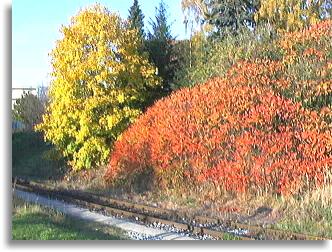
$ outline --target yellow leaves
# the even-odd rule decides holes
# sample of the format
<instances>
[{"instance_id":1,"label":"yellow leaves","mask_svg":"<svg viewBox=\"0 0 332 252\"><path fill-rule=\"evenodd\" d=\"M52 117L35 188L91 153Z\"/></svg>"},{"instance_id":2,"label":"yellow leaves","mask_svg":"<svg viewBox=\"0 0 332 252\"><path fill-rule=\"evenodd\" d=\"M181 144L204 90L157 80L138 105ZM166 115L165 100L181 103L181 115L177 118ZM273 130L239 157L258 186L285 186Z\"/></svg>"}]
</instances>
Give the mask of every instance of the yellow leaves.
<instances>
[{"instance_id":1,"label":"yellow leaves","mask_svg":"<svg viewBox=\"0 0 332 252\"><path fill-rule=\"evenodd\" d=\"M54 143L68 158L70 165L77 170L91 167L103 163L107 160L110 145L122 132L141 112L137 107L137 101L144 101L146 85L153 87L160 84L159 78L154 74L155 68L149 63L146 55L139 54L138 46L140 42L136 31L127 29L125 24L117 14L113 14L100 5L95 5L82 10L73 18L71 24L61 28L62 38L56 42L56 46L50 55L52 59L51 63L53 68L50 89L50 103L47 109L48 115L44 117L42 122L37 128L45 133L46 139Z\"/></svg>"},{"instance_id":2,"label":"yellow leaves","mask_svg":"<svg viewBox=\"0 0 332 252\"><path fill-rule=\"evenodd\" d=\"M325 82L320 83L317 87L317 91L316 95L328 95L326 94L332 93L332 81L330 80Z\"/></svg>"},{"instance_id":3,"label":"yellow leaves","mask_svg":"<svg viewBox=\"0 0 332 252\"><path fill-rule=\"evenodd\" d=\"M125 100L124 94L122 93L118 95L117 99L120 104L122 104Z\"/></svg>"},{"instance_id":4,"label":"yellow leaves","mask_svg":"<svg viewBox=\"0 0 332 252\"><path fill-rule=\"evenodd\" d=\"M123 107L125 108L123 109L125 117L130 118L130 120L132 123L134 119L135 120L141 113L141 111L137 109L132 109L126 106L127 107Z\"/></svg>"},{"instance_id":5,"label":"yellow leaves","mask_svg":"<svg viewBox=\"0 0 332 252\"><path fill-rule=\"evenodd\" d=\"M107 126L110 130L111 129L115 126L116 126L119 121L120 118L118 114L114 114L107 117Z\"/></svg>"},{"instance_id":6,"label":"yellow leaves","mask_svg":"<svg viewBox=\"0 0 332 252\"><path fill-rule=\"evenodd\" d=\"M262 0L260 10L255 14L254 18L256 22L267 22L270 24L274 25L276 29L282 31L282 30L291 31L301 30L303 28L315 24L319 21L320 17L319 12L320 14L321 9L326 8L324 0L310 1L306 1L306 4L303 4L304 1L300 0L284 0L280 1L272 0Z\"/></svg>"},{"instance_id":7,"label":"yellow leaves","mask_svg":"<svg viewBox=\"0 0 332 252\"><path fill-rule=\"evenodd\" d=\"M76 141L81 142L83 142L84 141L87 136L88 138L90 131L89 133L89 128L85 125L80 129L82 130L79 130L77 135L76 137Z\"/></svg>"},{"instance_id":8,"label":"yellow leaves","mask_svg":"<svg viewBox=\"0 0 332 252\"><path fill-rule=\"evenodd\" d=\"M97 75L95 78L98 83L103 81L103 79L101 75Z\"/></svg>"},{"instance_id":9,"label":"yellow leaves","mask_svg":"<svg viewBox=\"0 0 332 252\"><path fill-rule=\"evenodd\" d=\"M80 170L85 167L86 168L88 168L95 164L99 165L101 160L106 160L109 154L109 149L106 145L103 139L95 137L94 137L87 139L79 150L73 154L73 160L68 163L73 167L74 170ZM100 161L95 161L95 160L99 160ZM89 153L89 155L86 154Z\"/></svg>"}]
</instances>

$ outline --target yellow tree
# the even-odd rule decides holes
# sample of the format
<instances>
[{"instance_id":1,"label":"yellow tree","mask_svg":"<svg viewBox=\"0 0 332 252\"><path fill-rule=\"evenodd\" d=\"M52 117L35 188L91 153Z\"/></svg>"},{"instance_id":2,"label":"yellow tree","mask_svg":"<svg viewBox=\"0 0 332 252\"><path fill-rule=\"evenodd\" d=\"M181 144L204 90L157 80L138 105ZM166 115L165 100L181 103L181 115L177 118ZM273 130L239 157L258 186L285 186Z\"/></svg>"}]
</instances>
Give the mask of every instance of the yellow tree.
<instances>
[{"instance_id":1,"label":"yellow tree","mask_svg":"<svg viewBox=\"0 0 332 252\"><path fill-rule=\"evenodd\" d=\"M329 3L330 0L265 0L261 0L261 5L259 11L255 15L255 21L259 23L267 23L273 26L278 30L294 31L303 29L310 25L315 24L320 20L325 18L329 18L330 16L331 3Z\"/></svg>"},{"instance_id":2,"label":"yellow tree","mask_svg":"<svg viewBox=\"0 0 332 252\"><path fill-rule=\"evenodd\" d=\"M155 74L155 69L148 61L146 55L142 55L139 51L141 41L136 30L128 29L128 25L117 15L110 12L105 8L99 5L95 5L79 12L71 21L70 25L61 29L63 38L56 42L56 46L51 54L53 70L52 75L52 80L49 93L50 102L41 124L37 126L37 130L43 131L46 139L55 144L67 158L73 169L77 170L102 164L107 160L112 143L116 140L124 129L140 114L142 106L146 103L148 91L161 83Z\"/></svg>"}]
</instances>

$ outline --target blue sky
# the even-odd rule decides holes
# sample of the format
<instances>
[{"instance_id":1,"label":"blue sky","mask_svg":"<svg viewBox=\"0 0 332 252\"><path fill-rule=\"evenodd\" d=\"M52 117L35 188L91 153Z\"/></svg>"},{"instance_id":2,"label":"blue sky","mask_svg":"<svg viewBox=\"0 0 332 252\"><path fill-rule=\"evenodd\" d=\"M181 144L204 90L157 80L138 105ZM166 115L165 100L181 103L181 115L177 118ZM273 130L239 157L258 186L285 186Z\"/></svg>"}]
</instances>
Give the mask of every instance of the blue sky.
<instances>
[{"instance_id":1,"label":"blue sky","mask_svg":"<svg viewBox=\"0 0 332 252\"><path fill-rule=\"evenodd\" d=\"M105 6L110 10L114 12L118 12L122 18L127 18L128 11L134 0L31 0L13 0L12 6L12 76L12 87L36 87L42 84L48 85L49 81L50 65L50 60L48 53L54 48L56 40L60 38L60 34L59 30L62 25L68 25L71 17L77 14L80 9L95 3L99 3ZM183 15L181 9L181 0L164 0L168 8L169 20L172 24L172 34L180 39L187 37L183 21ZM155 7L159 5L159 0L138 0L145 17L145 29L149 28L148 24L150 17L153 18L155 13Z\"/></svg>"}]
</instances>

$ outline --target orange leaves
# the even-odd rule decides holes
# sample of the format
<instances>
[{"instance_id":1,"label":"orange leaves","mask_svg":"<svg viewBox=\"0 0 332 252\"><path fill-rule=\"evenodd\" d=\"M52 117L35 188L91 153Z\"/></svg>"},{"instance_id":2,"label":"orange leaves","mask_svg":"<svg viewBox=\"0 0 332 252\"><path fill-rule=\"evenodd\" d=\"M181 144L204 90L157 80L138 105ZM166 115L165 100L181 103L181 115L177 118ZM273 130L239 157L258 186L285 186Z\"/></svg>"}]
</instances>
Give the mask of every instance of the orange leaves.
<instances>
[{"instance_id":1,"label":"orange leaves","mask_svg":"<svg viewBox=\"0 0 332 252\"><path fill-rule=\"evenodd\" d=\"M279 46L283 49L284 53L282 61L284 69L284 74L292 85L284 86L287 91L291 91L295 96L299 100L307 107L315 109L326 106L332 94L331 80L332 74L331 67L332 53L332 20L326 20L310 27L309 29L303 31L290 33L285 34L279 41Z\"/></svg>"},{"instance_id":2,"label":"orange leaves","mask_svg":"<svg viewBox=\"0 0 332 252\"><path fill-rule=\"evenodd\" d=\"M284 193L289 191L295 181L301 180L306 176L315 181L317 174L309 169L319 169L324 170L330 159L326 154L327 133L316 130L310 130L310 124L316 123L320 120L315 113L307 112L299 104L275 94L272 90L259 83L254 87L248 88L245 83L213 79L203 85L181 90L158 102L136 121L128 130L124 132L121 139L116 143L112 153L109 168L105 176L108 181L117 176L131 176L136 172L152 167L156 174L164 174L158 171L167 169L176 171L180 166L184 174L177 174L199 184L209 181L218 184L227 190L244 191L254 187L267 188Z\"/></svg>"},{"instance_id":3,"label":"orange leaves","mask_svg":"<svg viewBox=\"0 0 332 252\"><path fill-rule=\"evenodd\" d=\"M314 59L323 60L325 55L324 54L323 52L319 51L314 48L308 48L304 50L303 55L305 57L313 57Z\"/></svg>"},{"instance_id":4,"label":"orange leaves","mask_svg":"<svg viewBox=\"0 0 332 252\"><path fill-rule=\"evenodd\" d=\"M285 194L293 193L320 185L331 168L332 156L331 108L325 106L315 111L303 106L302 95L314 94L309 92L304 94L306 90L326 82L330 88L330 76L325 72L324 82L312 84L308 79L298 82L303 86L298 90L293 90L296 80L287 72L291 68L281 60L257 60L253 62L247 61L239 62L231 68L224 79L214 78L203 84L190 88L184 88L157 102L151 107L132 125L123 133L121 139L116 142L111 155L108 171L105 175L106 180L111 181L119 177L129 177L145 169L153 169L157 180L162 182L164 187L172 184L167 182L164 170L171 173L178 179L198 185L210 182L226 190L241 191L264 189ZM297 49L294 43L303 40L313 39L317 34L326 33L330 23L326 22L311 29L309 33L296 33L292 41L285 41L280 44L291 54ZM306 49L304 57L325 57L320 50ZM326 63L323 67L327 73ZM299 96L294 95L299 90Z\"/></svg>"},{"instance_id":5,"label":"orange leaves","mask_svg":"<svg viewBox=\"0 0 332 252\"><path fill-rule=\"evenodd\" d=\"M313 41L318 41L323 37L331 37L332 35L332 29L331 27L332 21L331 19L327 19L327 20L320 22L315 25L313 25L308 29L301 31L294 32L290 33L286 33L282 38L280 42L281 47L286 50L290 51L295 49L294 46L299 43L304 44L308 41L312 42Z\"/></svg>"},{"instance_id":6,"label":"orange leaves","mask_svg":"<svg viewBox=\"0 0 332 252\"><path fill-rule=\"evenodd\" d=\"M316 93L315 93L317 96L322 95L327 95L332 93L332 80L326 80L326 81L316 84Z\"/></svg>"}]
</instances>

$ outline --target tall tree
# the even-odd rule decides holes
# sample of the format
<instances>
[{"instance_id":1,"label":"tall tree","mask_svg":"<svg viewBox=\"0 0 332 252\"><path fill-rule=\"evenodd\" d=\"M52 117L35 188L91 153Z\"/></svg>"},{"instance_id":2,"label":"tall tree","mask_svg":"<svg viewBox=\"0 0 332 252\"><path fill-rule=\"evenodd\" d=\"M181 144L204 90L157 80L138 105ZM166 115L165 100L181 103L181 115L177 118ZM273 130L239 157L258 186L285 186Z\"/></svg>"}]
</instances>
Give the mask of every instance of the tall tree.
<instances>
[{"instance_id":1,"label":"tall tree","mask_svg":"<svg viewBox=\"0 0 332 252\"><path fill-rule=\"evenodd\" d=\"M138 0L134 0L133 5L130 7L129 12L129 18L128 16L129 24L131 29L137 29L138 31L139 36L143 39L142 40L145 38L144 23L144 15L138 3Z\"/></svg>"},{"instance_id":2,"label":"tall tree","mask_svg":"<svg viewBox=\"0 0 332 252\"><path fill-rule=\"evenodd\" d=\"M184 21L186 28L187 29L191 29L191 33L199 31L208 31L209 29L209 25L207 22L203 22L207 19L208 13L207 4L208 0L182 0L181 5L182 11L184 15Z\"/></svg>"},{"instance_id":3,"label":"tall tree","mask_svg":"<svg viewBox=\"0 0 332 252\"><path fill-rule=\"evenodd\" d=\"M79 12L68 26L62 28L63 39L57 41L56 46L51 54L53 71L49 94L49 102L46 113L43 117L43 121L37 128L45 133L45 138L55 144L68 159L70 165L77 170L91 167L107 162L110 147L123 131L140 113L149 93L148 88L159 84L159 80L155 75L155 68L148 62L148 58L138 52L139 39L136 30L129 29L120 17L100 5L95 5Z\"/></svg>"},{"instance_id":4,"label":"tall tree","mask_svg":"<svg viewBox=\"0 0 332 252\"><path fill-rule=\"evenodd\" d=\"M271 25L278 30L294 31L302 29L316 23L322 19L331 18L332 2L331 0L282 0L278 1L272 0L261 0L261 6L258 12L256 13L255 18L256 21L262 23L267 23Z\"/></svg>"},{"instance_id":5,"label":"tall tree","mask_svg":"<svg viewBox=\"0 0 332 252\"><path fill-rule=\"evenodd\" d=\"M167 92L171 91L170 85L174 77L174 68L173 59L174 61L173 45L175 40L171 33L171 28L168 22L168 16L165 3L161 1L156 9L155 20L150 19L150 24L152 28L152 31L148 33L147 49L149 53L150 60L154 63L158 70L158 74L163 80L162 91Z\"/></svg>"},{"instance_id":6,"label":"tall tree","mask_svg":"<svg viewBox=\"0 0 332 252\"><path fill-rule=\"evenodd\" d=\"M217 34L222 35L225 31L229 31L236 34L239 29L243 27L251 28L255 26L254 14L258 10L259 6L259 0L211 0L206 2L207 8L206 19L205 21L214 26Z\"/></svg>"},{"instance_id":7,"label":"tall tree","mask_svg":"<svg viewBox=\"0 0 332 252\"><path fill-rule=\"evenodd\" d=\"M171 40L174 38L171 34L171 28L169 24L168 23L168 14L166 8L167 7L164 2L165 1L161 0L158 7L156 9L155 20L154 22L151 18L149 23L152 27L152 32L149 32L148 37L150 39L167 40Z\"/></svg>"}]
</instances>

